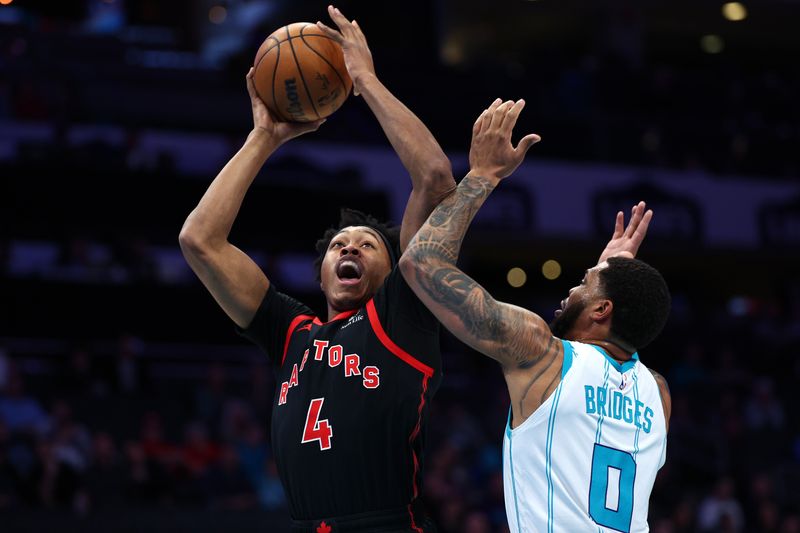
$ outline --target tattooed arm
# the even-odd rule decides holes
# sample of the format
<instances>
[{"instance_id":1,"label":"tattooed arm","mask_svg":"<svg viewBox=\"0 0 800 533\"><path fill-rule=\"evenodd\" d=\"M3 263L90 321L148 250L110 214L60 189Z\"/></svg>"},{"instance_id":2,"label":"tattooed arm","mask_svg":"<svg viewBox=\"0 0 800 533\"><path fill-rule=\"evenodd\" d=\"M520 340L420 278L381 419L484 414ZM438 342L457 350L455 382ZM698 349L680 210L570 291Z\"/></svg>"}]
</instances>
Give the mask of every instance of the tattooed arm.
<instances>
[{"instance_id":1,"label":"tattooed arm","mask_svg":"<svg viewBox=\"0 0 800 533\"><path fill-rule=\"evenodd\" d=\"M409 285L446 328L468 345L501 363L510 390L515 425L528 417L559 383L563 347L552 335L545 321L533 312L496 300L481 286L457 267L456 263L464 236L475 214L501 179L509 175L519 166L528 148L540 139L532 134L523 138L516 149L510 145L511 133L524 101L500 103L497 99L479 118L474 127L470 158L471 170L458 186L455 193L440 203L414 237L400 260L400 268Z\"/></svg>"},{"instance_id":2,"label":"tattooed arm","mask_svg":"<svg viewBox=\"0 0 800 533\"><path fill-rule=\"evenodd\" d=\"M450 332L471 347L501 363L507 381L512 402L514 425L521 423L546 399L559 382L563 349L561 342L554 338L543 319L531 311L494 299L489 292L455 265L464 235L472 219L496 184L493 180L471 173L461 181L455 193L438 205L427 221L412 240L400 261L400 267L405 279L421 300Z\"/></svg>"},{"instance_id":3,"label":"tattooed arm","mask_svg":"<svg viewBox=\"0 0 800 533\"><path fill-rule=\"evenodd\" d=\"M545 349L548 343L549 329L542 319L529 311L497 301L481 286L457 267L456 263L465 233L475 214L496 185L496 181L470 172L461 182L453 195L442 201L410 243L400 262L404 276L420 298L445 326L464 342L508 367L529 364L532 357Z\"/></svg>"}]
</instances>

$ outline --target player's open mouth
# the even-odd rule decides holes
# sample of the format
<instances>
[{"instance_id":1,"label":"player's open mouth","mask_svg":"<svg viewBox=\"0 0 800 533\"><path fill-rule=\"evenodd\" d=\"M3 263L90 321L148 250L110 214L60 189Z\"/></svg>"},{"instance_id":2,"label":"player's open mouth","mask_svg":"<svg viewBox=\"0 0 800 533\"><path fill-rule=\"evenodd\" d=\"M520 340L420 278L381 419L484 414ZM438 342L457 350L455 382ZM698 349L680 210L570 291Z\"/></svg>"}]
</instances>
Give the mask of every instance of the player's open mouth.
<instances>
[{"instance_id":1,"label":"player's open mouth","mask_svg":"<svg viewBox=\"0 0 800 533\"><path fill-rule=\"evenodd\" d=\"M342 284L349 285L354 285L360 282L362 275L362 268L357 262L350 260L342 260L337 266L336 273L339 280Z\"/></svg>"},{"instance_id":2,"label":"player's open mouth","mask_svg":"<svg viewBox=\"0 0 800 533\"><path fill-rule=\"evenodd\" d=\"M565 310L566 304L566 300L562 300L560 304L562 308L555 310L554 315L556 317L560 316L563 312Z\"/></svg>"}]
</instances>

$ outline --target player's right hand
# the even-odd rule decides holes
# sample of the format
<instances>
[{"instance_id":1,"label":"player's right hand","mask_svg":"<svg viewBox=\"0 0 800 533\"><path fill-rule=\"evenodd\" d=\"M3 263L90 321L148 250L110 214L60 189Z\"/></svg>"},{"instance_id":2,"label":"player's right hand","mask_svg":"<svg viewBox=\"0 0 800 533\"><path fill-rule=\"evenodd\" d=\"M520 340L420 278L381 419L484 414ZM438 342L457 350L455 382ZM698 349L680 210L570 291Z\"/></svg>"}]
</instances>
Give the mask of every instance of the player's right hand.
<instances>
[{"instance_id":1,"label":"player's right hand","mask_svg":"<svg viewBox=\"0 0 800 533\"><path fill-rule=\"evenodd\" d=\"M275 118L258 95L255 86L253 78L255 69L251 67L246 76L247 89L251 102L254 130L265 130L277 144L281 144L293 138L308 132L317 130L321 124L325 122L325 119L305 123L280 121Z\"/></svg>"},{"instance_id":2,"label":"player's right hand","mask_svg":"<svg viewBox=\"0 0 800 533\"><path fill-rule=\"evenodd\" d=\"M362 82L369 76L376 76L371 52L367 43L366 38L357 22L348 20L335 6L328 5L328 14L340 30L338 31L327 26L321 22L317 22L318 28L342 47L346 67L353 82L354 95L359 96Z\"/></svg>"},{"instance_id":3,"label":"player's right hand","mask_svg":"<svg viewBox=\"0 0 800 533\"><path fill-rule=\"evenodd\" d=\"M510 175L521 163L530 147L541 140L540 136L536 134L529 134L522 138L516 148L511 143L511 138L517 119L525 104L524 100L503 102L498 98L480 115L473 127L473 133L469 157L470 167L470 172L489 178L500 180Z\"/></svg>"},{"instance_id":4,"label":"player's right hand","mask_svg":"<svg viewBox=\"0 0 800 533\"><path fill-rule=\"evenodd\" d=\"M606 246L598 260L598 264L606 260L610 257L620 257L635 258L639 248L645 237L651 220L653 216L653 210L646 210L646 203L642 201L632 207L631 218L627 226L624 225L624 213L620 210L616 216L614 232L611 239Z\"/></svg>"}]
</instances>

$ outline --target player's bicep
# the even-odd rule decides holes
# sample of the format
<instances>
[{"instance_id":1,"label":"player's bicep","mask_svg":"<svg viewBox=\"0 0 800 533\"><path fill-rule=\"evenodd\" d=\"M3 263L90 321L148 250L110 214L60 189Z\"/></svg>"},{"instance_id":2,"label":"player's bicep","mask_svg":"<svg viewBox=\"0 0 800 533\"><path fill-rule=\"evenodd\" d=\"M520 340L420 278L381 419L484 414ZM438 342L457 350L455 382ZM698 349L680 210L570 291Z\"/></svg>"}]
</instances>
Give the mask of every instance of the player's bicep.
<instances>
[{"instance_id":1,"label":"player's bicep","mask_svg":"<svg viewBox=\"0 0 800 533\"><path fill-rule=\"evenodd\" d=\"M503 325L500 333L489 347L493 353L492 357L501 362L507 370L512 372L518 369L528 369L539 363L546 358L554 358L558 352L554 347L557 343L545 321L535 313L523 308L509 304L495 301L490 307L487 316Z\"/></svg>"},{"instance_id":2,"label":"player's bicep","mask_svg":"<svg viewBox=\"0 0 800 533\"><path fill-rule=\"evenodd\" d=\"M269 287L269 280L261 269L253 260L237 247L229 244L219 250L206 253L201 256L190 254L185 255L188 263L217 302L238 327L245 328L251 323Z\"/></svg>"},{"instance_id":3,"label":"player's bicep","mask_svg":"<svg viewBox=\"0 0 800 533\"><path fill-rule=\"evenodd\" d=\"M538 315L522 308L497 301L483 287L457 268L450 267L436 270L431 276L417 276L420 272L414 268L407 269L407 275L413 276L410 284L421 299L447 329L462 341L484 354L495 359L505 366L512 368L527 364L531 358L545 351L548 341L552 336L548 327Z\"/></svg>"}]
</instances>

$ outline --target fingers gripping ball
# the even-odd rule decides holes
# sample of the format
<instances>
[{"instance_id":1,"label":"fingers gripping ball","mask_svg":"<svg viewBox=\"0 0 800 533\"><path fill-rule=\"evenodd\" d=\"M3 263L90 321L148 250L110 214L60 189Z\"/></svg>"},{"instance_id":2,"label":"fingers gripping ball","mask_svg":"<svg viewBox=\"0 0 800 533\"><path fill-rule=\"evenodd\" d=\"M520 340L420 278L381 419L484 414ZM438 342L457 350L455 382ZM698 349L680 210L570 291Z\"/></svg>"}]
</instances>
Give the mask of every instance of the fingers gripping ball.
<instances>
[{"instance_id":1,"label":"fingers gripping ball","mask_svg":"<svg viewBox=\"0 0 800 533\"><path fill-rule=\"evenodd\" d=\"M300 22L282 27L267 37L256 54L254 65L254 83L259 96L277 118L284 121L309 122L329 116L341 106L351 91L352 83L346 68L342 50L339 44L323 34L315 24Z\"/></svg>"}]
</instances>

